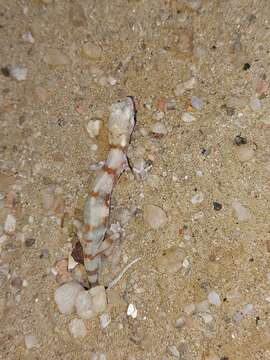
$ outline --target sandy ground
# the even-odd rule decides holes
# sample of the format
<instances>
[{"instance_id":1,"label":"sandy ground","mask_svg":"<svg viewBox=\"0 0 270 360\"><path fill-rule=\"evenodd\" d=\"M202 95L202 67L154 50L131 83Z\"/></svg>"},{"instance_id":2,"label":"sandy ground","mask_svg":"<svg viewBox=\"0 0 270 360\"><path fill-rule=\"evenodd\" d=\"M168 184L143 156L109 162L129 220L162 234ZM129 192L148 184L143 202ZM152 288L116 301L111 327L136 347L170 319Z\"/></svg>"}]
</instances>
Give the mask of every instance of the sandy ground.
<instances>
[{"instance_id":1,"label":"sandy ground","mask_svg":"<svg viewBox=\"0 0 270 360\"><path fill-rule=\"evenodd\" d=\"M158 0L69 1L59 0L52 1L1 0L0 15L0 54L2 71L0 79L0 358L17 360L52 359L162 360L178 358L184 360L270 360L270 288L269 173L270 169L269 124L270 108L268 98L270 15L269 0L162 1ZM52 271L55 262L68 255L74 235L72 220L81 218L84 201L93 176L89 166L105 158L108 145L106 124L111 103L132 94L138 101L137 123L131 146L132 156L153 160L153 167L144 181L137 181L129 170L122 176L113 194L112 211L117 219L118 209L136 206L138 211L125 228L126 234L119 261L104 278L112 279L126 263L139 256L143 257L108 294L111 323L103 330L98 318L84 322L87 329L87 336L75 339L69 331L68 323L77 315L61 315L52 297L58 285ZM166 212L167 223L154 231L144 220L143 213L145 204L157 205ZM99 136L92 140L85 129L89 119L97 117L104 121ZM182 268L175 272L171 267L176 246L186 253ZM28 68L26 79L18 82L9 70L13 67ZM166 126L167 134L154 137L150 129L157 121ZM167 248L172 254L164 271L157 265ZM39 345L26 349L25 335L35 335ZM127 316L128 303L134 304L139 312L135 319ZM191 96L196 96L204 102L200 111L191 106ZM213 290L221 300L215 306L206 299ZM16 229L7 228L8 216L16 219ZM182 120L184 111L193 114L190 124ZM193 89L185 89L185 82L194 77ZM234 139L238 134L246 144L236 145ZM180 317L184 324L175 326Z\"/></svg>"}]
</instances>

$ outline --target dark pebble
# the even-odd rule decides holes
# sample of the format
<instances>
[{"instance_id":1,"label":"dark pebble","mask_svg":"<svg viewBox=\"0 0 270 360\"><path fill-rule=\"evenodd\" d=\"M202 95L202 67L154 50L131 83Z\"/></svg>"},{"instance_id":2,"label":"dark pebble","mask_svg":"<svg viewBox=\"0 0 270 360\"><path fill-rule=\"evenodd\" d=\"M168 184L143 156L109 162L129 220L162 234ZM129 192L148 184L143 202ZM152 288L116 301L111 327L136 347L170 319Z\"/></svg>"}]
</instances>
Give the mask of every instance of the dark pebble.
<instances>
[{"instance_id":1,"label":"dark pebble","mask_svg":"<svg viewBox=\"0 0 270 360\"><path fill-rule=\"evenodd\" d=\"M83 249L81 243L78 241L75 245L72 251L71 255L75 261L81 264L84 264Z\"/></svg>"},{"instance_id":2,"label":"dark pebble","mask_svg":"<svg viewBox=\"0 0 270 360\"><path fill-rule=\"evenodd\" d=\"M45 259L49 258L49 250L47 249L43 249L41 252L40 257L39 255L40 259L46 258Z\"/></svg>"},{"instance_id":3,"label":"dark pebble","mask_svg":"<svg viewBox=\"0 0 270 360\"><path fill-rule=\"evenodd\" d=\"M1 68L1 71L4 76L9 77L10 75L10 73L8 67L5 67Z\"/></svg>"},{"instance_id":4,"label":"dark pebble","mask_svg":"<svg viewBox=\"0 0 270 360\"><path fill-rule=\"evenodd\" d=\"M243 67L243 71L244 69L245 71L249 69L251 66L249 63L245 63Z\"/></svg>"},{"instance_id":5,"label":"dark pebble","mask_svg":"<svg viewBox=\"0 0 270 360\"><path fill-rule=\"evenodd\" d=\"M222 209L222 204L221 204L217 202L213 202L213 206L214 210L218 211Z\"/></svg>"},{"instance_id":6,"label":"dark pebble","mask_svg":"<svg viewBox=\"0 0 270 360\"><path fill-rule=\"evenodd\" d=\"M11 284L12 286L18 289L21 289L22 287L23 282L21 278L20 277L16 277L12 279Z\"/></svg>"},{"instance_id":7,"label":"dark pebble","mask_svg":"<svg viewBox=\"0 0 270 360\"><path fill-rule=\"evenodd\" d=\"M242 135L237 135L234 139L234 144L239 146L245 144L247 144L247 138L245 137L240 136Z\"/></svg>"},{"instance_id":8,"label":"dark pebble","mask_svg":"<svg viewBox=\"0 0 270 360\"><path fill-rule=\"evenodd\" d=\"M28 247L32 247L34 244L36 240L35 238L29 238L25 240L25 246Z\"/></svg>"}]
</instances>

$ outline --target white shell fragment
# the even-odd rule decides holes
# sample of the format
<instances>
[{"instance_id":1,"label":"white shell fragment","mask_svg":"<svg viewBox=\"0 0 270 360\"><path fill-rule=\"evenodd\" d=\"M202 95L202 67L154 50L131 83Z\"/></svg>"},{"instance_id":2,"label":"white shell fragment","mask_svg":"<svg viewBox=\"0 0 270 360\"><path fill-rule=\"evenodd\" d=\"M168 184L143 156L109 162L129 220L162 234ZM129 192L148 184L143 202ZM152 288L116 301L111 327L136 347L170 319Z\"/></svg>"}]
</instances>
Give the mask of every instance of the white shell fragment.
<instances>
[{"instance_id":1,"label":"white shell fragment","mask_svg":"<svg viewBox=\"0 0 270 360\"><path fill-rule=\"evenodd\" d=\"M134 320L137 316L137 312L138 314L136 306L134 304L130 303L127 310L127 315L133 318Z\"/></svg>"},{"instance_id":2,"label":"white shell fragment","mask_svg":"<svg viewBox=\"0 0 270 360\"><path fill-rule=\"evenodd\" d=\"M9 68L9 74L10 76L18 81L25 81L27 77L28 71L28 69L27 68L21 67L15 66L17 67L13 67Z\"/></svg>"},{"instance_id":3,"label":"white shell fragment","mask_svg":"<svg viewBox=\"0 0 270 360\"><path fill-rule=\"evenodd\" d=\"M100 285L93 288L91 288L89 292L90 292L92 298L93 310L96 314L102 313L102 312L106 311L107 303L107 299L105 289L105 287L101 285Z\"/></svg>"},{"instance_id":4,"label":"white shell fragment","mask_svg":"<svg viewBox=\"0 0 270 360\"><path fill-rule=\"evenodd\" d=\"M69 328L70 332L73 336L75 338L82 337L86 336L87 332L87 330L83 321L84 320L78 319L73 319L69 324Z\"/></svg>"},{"instance_id":5,"label":"white shell fragment","mask_svg":"<svg viewBox=\"0 0 270 360\"><path fill-rule=\"evenodd\" d=\"M97 137L99 134L102 123L102 121L97 119L98 120L91 120L87 123L86 128L87 131L90 137L93 138Z\"/></svg>"},{"instance_id":6,"label":"white shell fragment","mask_svg":"<svg viewBox=\"0 0 270 360\"><path fill-rule=\"evenodd\" d=\"M74 281L72 281L61 286L55 290L54 298L60 312L60 313L65 314L70 314L74 311L75 301L78 294L83 288L80 284Z\"/></svg>"}]
</instances>

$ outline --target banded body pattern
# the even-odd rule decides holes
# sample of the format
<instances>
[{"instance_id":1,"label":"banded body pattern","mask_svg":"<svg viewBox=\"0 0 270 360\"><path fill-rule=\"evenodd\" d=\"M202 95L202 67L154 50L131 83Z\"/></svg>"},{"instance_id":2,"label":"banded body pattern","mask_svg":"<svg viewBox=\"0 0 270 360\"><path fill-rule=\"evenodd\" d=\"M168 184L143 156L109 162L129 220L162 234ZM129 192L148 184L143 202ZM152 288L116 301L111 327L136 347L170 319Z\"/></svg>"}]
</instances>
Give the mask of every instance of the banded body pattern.
<instances>
[{"instance_id":1,"label":"banded body pattern","mask_svg":"<svg viewBox=\"0 0 270 360\"><path fill-rule=\"evenodd\" d=\"M101 260L101 256L110 245L103 240L107 230L109 217L111 194L119 176L128 167L127 154L127 149L135 123L135 108L132 98L129 97L122 101L115 103L111 106L109 120L108 124L110 149L105 164L94 181L93 187L86 201L84 212L84 223L82 243L84 256L84 264L87 272L89 284L93 287L98 284L98 272Z\"/></svg>"}]
</instances>

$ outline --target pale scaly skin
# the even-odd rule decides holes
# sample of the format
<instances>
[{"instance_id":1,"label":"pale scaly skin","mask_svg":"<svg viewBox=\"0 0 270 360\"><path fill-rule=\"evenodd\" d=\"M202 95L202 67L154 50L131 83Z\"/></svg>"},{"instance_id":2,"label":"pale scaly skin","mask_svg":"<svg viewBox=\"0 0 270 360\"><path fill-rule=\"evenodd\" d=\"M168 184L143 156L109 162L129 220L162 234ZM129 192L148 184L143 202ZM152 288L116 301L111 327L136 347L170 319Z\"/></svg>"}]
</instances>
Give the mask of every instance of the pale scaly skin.
<instances>
[{"instance_id":1,"label":"pale scaly skin","mask_svg":"<svg viewBox=\"0 0 270 360\"><path fill-rule=\"evenodd\" d=\"M84 256L84 263L88 278L89 283L92 287L98 285L98 273L101 260L101 256L109 246L108 242L103 241L107 230L110 210L110 201L112 190L116 183L118 178L128 165L127 156L127 149L135 123L135 109L133 99L129 97L122 101L115 103L111 106L111 110L108 124L109 134L109 140L110 148L106 162L95 179L92 190L87 198L84 210L84 222L82 243Z\"/></svg>"}]
</instances>

